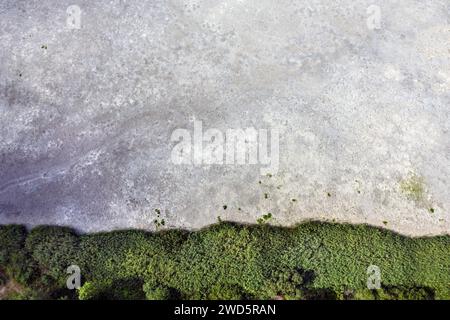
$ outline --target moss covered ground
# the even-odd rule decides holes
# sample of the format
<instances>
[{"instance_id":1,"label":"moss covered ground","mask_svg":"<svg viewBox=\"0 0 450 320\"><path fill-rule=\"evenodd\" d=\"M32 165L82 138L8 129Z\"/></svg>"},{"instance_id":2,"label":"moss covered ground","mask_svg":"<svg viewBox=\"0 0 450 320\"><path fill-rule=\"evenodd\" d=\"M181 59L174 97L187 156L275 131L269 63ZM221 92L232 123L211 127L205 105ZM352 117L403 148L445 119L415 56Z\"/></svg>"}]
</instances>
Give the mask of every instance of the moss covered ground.
<instances>
[{"instance_id":1,"label":"moss covered ground","mask_svg":"<svg viewBox=\"0 0 450 320\"><path fill-rule=\"evenodd\" d=\"M5 282L9 279L19 284L24 289L4 298L19 299L276 299L450 299L450 237L408 238L386 230L364 225L356 225L309 222L290 228L273 227L265 224L257 225L244 225L223 222L198 231L165 230L155 233L132 230L80 235L70 228L41 226L28 231L22 226L12 225L0 226L0 281ZM66 289L67 268L71 265L78 265L81 271L82 287L76 291ZM372 265L378 266L381 272L381 289L367 290L367 268Z\"/></svg>"}]
</instances>

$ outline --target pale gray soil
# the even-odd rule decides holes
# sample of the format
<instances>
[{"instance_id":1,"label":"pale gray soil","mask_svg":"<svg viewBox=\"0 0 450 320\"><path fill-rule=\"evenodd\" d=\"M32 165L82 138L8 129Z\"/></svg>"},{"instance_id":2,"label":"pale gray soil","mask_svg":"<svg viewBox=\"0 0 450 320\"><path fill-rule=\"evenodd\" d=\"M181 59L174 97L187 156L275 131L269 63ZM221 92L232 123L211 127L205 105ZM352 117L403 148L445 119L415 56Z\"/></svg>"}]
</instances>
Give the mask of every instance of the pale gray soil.
<instances>
[{"instance_id":1,"label":"pale gray soil","mask_svg":"<svg viewBox=\"0 0 450 320\"><path fill-rule=\"evenodd\" d=\"M405 0L395 1L328 0L302 1L273 0L183 1L179 0L121 1L1 0L0 10L0 223L49 224L67 225L86 231L132 228L155 229L154 219L168 227L199 228L221 219L253 223L264 214L272 213L271 223L289 225L309 219L334 220L383 226L408 235L450 234L450 1ZM172 164L170 156L175 143L170 140L173 130L184 127L192 132L194 120L202 121L204 129L254 128L280 131L280 168L270 176L260 176L260 165L227 165L197 166ZM80 29L70 29L66 22L68 5L78 5L82 11ZM379 29L368 27L373 11L367 9L374 3L381 9Z\"/></svg>"}]
</instances>

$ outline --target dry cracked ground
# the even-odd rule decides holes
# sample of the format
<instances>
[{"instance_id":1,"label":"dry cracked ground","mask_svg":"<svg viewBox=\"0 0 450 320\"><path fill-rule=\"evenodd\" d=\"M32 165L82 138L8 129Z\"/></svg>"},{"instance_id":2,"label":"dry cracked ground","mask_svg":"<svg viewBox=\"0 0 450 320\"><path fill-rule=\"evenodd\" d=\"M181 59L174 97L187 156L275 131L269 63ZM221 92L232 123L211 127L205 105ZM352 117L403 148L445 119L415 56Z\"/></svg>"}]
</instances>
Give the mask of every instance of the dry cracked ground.
<instances>
[{"instance_id":1,"label":"dry cracked ground","mask_svg":"<svg viewBox=\"0 0 450 320\"><path fill-rule=\"evenodd\" d=\"M68 225L84 232L134 228L153 229L170 228L196 229L223 220L291 225L310 219L369 224L384 227L409 235L450 234L450 2L446 0L365 1L361 0L191 0L113 1L1 0L0 5L0 224L18 223L30 226L43 224ZM267 132L267 148L258 149L258 161L226 161L229 129L257 129L259 145L266 143L263 132ZM224 157L208 165L204 154L212 146ZM173 160L178 151L186 161L180 164ZM244 146L253 147L253 140L244 135ZM260 159L266 149L272 166Z\"/></svg>"}]
</instances>

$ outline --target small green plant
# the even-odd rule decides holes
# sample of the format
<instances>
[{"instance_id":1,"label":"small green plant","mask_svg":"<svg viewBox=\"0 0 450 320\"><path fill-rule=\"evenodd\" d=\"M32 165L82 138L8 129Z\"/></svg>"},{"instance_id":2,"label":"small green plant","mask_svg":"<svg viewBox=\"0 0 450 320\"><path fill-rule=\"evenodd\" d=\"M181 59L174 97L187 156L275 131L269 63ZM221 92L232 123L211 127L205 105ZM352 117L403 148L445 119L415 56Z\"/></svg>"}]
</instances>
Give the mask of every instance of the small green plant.
<instances>
[{"instance_id":1,"label":"small green plant","mask_svg":"<svg viewBox=\"0 0 450 320\"><path fill-rule=\"evenodd\" d=\"M153 221L157 229L162 227L165 226L165 220L163 219L154 219L154 221Z\"/></svg>"},{"instance_id":2,"label":"small green plant","mask_svg":"<svg viewBox=\"0 0 450 320\"><path fill-rule=\"evenodd\" d=\"M154 224L157 230L161 228L162 227L164 227L166 223L165 220L160 218L161 211L159 210L161 209L155 209L157 216L153 221Z\"/></svg>"},{"instance_id":3,"label":"small green plant","mask_svg":"<svg viewBox=\"0 0 450 320\"><path fill-rule=\"evenodd\" d=\"M259 224L263 224L266 223L272 219L272 214L270 213L266 213L268 214L265 214L261 217L257 219L257 223Z\"/></svg>"}]
</instances>

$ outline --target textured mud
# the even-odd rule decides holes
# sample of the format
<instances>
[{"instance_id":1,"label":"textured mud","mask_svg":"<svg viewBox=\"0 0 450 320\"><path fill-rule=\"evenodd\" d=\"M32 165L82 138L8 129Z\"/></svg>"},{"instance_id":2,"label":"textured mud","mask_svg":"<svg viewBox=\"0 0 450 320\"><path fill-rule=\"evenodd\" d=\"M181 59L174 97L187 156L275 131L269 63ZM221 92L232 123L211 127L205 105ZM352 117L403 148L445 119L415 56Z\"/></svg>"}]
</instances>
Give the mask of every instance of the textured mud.
<instances>
[{"instance_id":1,"label":"textured mud","mask_svg":"<svg viewBox=\"0 0 450 320\"><path fill-rule=\"evenodd\" d=\"M0 10L0 223L50 224L67 225L86 231L137 228L149 229L179 227L195 229L215 222L219 219L289 225L309 219L321 219L378 225L411 235L450 233L450 5L449 1L375 1L380 10L380 29L369 26L372 1L350 0L326 1L247 0L209 1L154 0L150 1L33 1L1 0ZM202 121L204 128L254 128L280 131L280 168L271 175L261 176L259 165L220 165L204 166L176 165L169 161L174 144L170 139L173 131L180 128L192 130L194 120ZM76 4L81 10L81 29L68 28L66 8Z\"/></svg>"}]
</instances>

